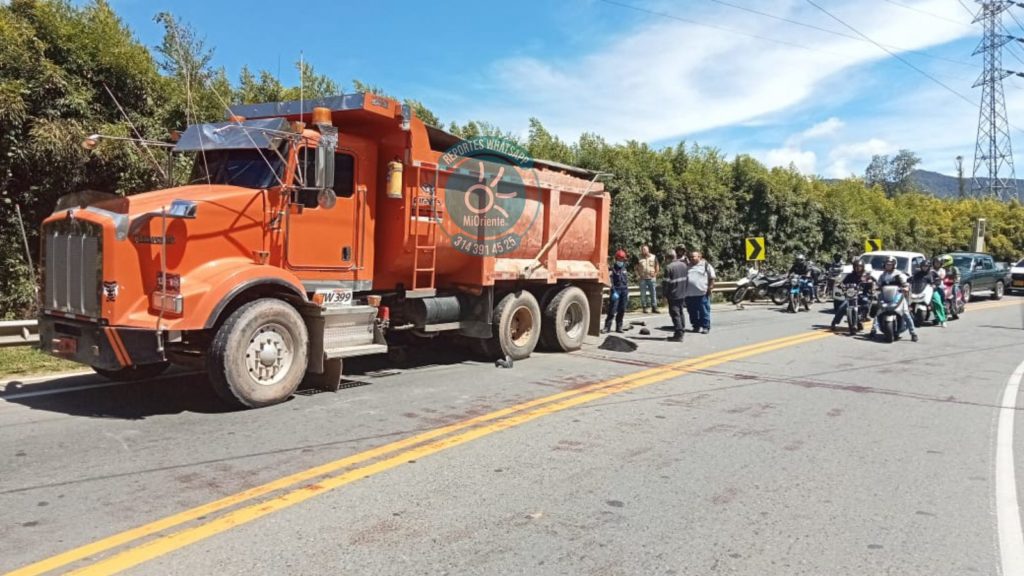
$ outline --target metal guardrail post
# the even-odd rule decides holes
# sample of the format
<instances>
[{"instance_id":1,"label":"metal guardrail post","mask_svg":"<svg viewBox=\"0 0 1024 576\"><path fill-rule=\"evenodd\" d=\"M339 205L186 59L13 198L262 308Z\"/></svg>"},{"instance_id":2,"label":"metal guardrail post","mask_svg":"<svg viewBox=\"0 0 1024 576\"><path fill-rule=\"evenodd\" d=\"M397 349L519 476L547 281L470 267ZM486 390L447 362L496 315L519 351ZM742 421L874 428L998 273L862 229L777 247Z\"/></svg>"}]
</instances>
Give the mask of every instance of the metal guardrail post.
<instances>
[{"instance_id":1,"label":"metal guardrail post","mask_svg":"<svg viewBox=\"0 0 1024 576\"><path fill-rule=\"evenodd\" d=\"M36 320L20 320L18 321L0 321L0 347L34 345L39 342L38 324Z\"/></svg>"}]
</instances>

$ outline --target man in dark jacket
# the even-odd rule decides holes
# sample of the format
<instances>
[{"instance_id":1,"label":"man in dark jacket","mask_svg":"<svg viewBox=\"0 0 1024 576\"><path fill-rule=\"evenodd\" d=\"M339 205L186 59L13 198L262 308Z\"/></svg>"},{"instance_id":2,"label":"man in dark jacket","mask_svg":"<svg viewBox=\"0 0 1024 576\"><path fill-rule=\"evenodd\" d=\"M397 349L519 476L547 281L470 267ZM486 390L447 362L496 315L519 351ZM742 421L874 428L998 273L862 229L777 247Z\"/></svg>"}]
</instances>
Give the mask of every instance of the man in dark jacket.
<instances>
[{"instance_id":1,"label":"man in dark jacket","mask_svg":"<svg viewBox=\"0 0 1024 576\"><path fill-rule=\"evenodd\" d=\"M627 256L624 250L620 249L615 253L615 262L610 273L611 285L609 297L609 305L603 332L610 332L613 318L616 323L616 333L622 333L624 317L629 297L628 284L628 275L625 267Z\"/></svg>"},{"instance_id":2,"label":"man in dark jacket","mask_svg":"<svg viewBox=\"0 0 1024 576\"><path fill-rule=\"evenodd\" d=\"M682 342L685 330L684 312L686 303L687 289L688 267L686 259L686 248L679 245L675 250L675 259L665 267L665 284L664 293L668 301L669 313L673 323L673 336L669 337L668 341Z\"/></svg>"}]
</instances>

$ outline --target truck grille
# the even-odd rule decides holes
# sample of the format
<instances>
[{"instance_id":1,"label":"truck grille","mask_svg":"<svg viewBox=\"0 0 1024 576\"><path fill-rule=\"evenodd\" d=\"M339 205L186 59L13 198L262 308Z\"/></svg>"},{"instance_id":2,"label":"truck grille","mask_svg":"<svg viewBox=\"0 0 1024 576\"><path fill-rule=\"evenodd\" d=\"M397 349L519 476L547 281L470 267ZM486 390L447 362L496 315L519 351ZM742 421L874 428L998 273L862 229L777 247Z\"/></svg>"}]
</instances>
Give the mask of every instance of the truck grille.
<instances>
[{"instance_id":1,"label":"truck grille","mask_svg":"<svg viewBox=\"0 0 1024 576\"><path fill-rule=\"evenodd\" d=\"M1012 275L1012 279L1015 280L1024 280L1024 273L1013 273Z\"/></svg>"},{"instance_id":2,"label":"truck grille","mask_svg":"<svg viewBox=\"0 0 1024 576\"><path fill-rule=\"evenodd\" d=\"M92 317L100 317L102 227L94 223L69 218L44 225L44 308L48 310Z\"/></svg>"}]
</instances>

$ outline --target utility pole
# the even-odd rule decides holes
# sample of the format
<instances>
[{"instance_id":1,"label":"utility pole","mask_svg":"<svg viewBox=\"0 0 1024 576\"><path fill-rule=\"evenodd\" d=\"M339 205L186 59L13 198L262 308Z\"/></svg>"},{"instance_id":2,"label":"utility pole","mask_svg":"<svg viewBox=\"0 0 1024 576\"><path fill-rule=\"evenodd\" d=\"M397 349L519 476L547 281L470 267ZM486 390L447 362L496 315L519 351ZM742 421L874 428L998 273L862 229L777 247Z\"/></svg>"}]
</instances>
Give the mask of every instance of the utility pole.
<instances>
[{"instance_id":1,"label":"utility pole","mask_svg":"<svg viewBox=\"0 0 1024 576\"><path fill-rule=\"evenodd\" d=\"M966 196L963 167L963 156L959 155L955 156L958 185L958 197L962 199L966 197Z\"/></svg>"},{"instance_id":2,"label":"utility pole","mask_svg":"<svg viewBox=\"0 0 1024 576\"><path fill-rule=\"evenodd\" d=\"M982 41L972 55L983 55L983 71L973 87L982 87L973 175L973 190L976 195L995 197L1004 200L1018 197L1017 193L1011 141L1003 88L1003 79L1018 72L1002 69L1002 47L1009 42L1022 40L1006 34L1002 22L1002 13L1011 7L1022 5L1017 2L1006 0L976 0L981 7L973 22L982 22L984 32Z\"/></svg>"}]
</instances>

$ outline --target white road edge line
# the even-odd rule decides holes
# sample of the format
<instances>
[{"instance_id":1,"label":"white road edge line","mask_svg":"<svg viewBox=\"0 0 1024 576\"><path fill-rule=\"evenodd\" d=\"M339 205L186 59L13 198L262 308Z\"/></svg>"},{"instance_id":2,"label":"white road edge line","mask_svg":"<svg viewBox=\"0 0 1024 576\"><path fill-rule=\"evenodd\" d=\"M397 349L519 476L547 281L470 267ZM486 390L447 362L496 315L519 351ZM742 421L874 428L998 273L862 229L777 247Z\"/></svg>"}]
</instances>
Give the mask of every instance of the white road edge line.
<instances>
[{"instance_id":1,"label":"white road edge line","mask_svg":"<svg viewBox=\"0 0 1024 576\"><path fill-rule=\"evenodd\" d=\"M126 385L132 382L126 382L109 381L100 383L80 386L37 391L23 392L6 395L0 395L0 401L12 400L16 399L57 394L75 392L83 390L108 387Z\"/></svg>"},{"instance_id":2,"label":"white road edge line","mask_svg":"<svg viewBox=\"0 0 1024 576\"><path fill-rule=\"evenodd\" d=\"M1016 369L1007 382L1003 396L998 420L996 450L996 504L998 535L1002 574L1007 576L1024 574L1024 533L1022 529L1017 493L1013 448L1014 430L1014 419L1019 388L1024 377L1024 361Z\"/></svg>"}]
</instances>

